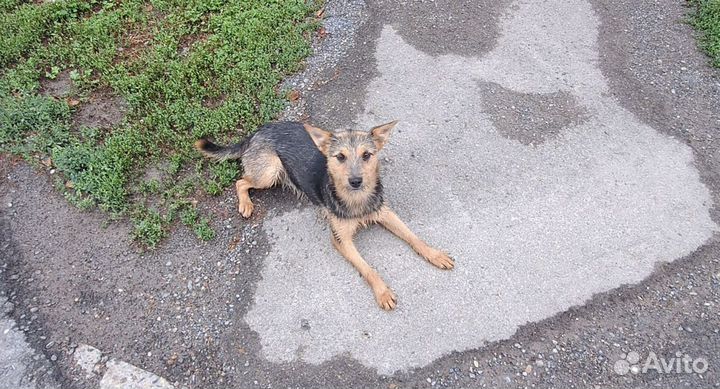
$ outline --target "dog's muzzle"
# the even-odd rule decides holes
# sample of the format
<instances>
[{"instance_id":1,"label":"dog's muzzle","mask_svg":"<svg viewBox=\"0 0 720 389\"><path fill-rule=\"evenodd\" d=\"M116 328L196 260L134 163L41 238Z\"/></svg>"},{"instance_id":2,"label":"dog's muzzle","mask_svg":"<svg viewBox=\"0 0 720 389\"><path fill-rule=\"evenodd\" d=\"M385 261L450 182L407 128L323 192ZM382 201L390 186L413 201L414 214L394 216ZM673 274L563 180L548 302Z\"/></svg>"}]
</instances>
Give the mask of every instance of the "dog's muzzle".
<instances>
[{"instance_id":1,"label":"dog's muzzle","mask_svg":"<svg viewBox=\"0 0 720 389\"><path fill-rule=\"evenodd\" d=\"M348 180L350 185L353 189L359 189L362 184L362 178L360 177L353 177Z\"/></svg>"}]
</instances>

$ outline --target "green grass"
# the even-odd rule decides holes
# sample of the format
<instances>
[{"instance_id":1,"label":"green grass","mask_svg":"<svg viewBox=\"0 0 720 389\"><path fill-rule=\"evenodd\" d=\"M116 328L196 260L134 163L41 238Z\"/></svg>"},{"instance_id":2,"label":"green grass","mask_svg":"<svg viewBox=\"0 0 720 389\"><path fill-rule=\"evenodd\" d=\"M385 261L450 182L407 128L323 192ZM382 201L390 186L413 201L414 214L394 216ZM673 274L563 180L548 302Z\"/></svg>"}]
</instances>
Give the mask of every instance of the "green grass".
<instances>
[{"instance_id":1,"label":"green grass","mask_svg":"<svg viewBox=\"0 0 720 389\"><path fill-rule=\"evenodd\" d=\"M206 218L197 214L192 200L207 194L218 195L239 175L239 165L229 162L217 164L202 160L192 148L193 140L207 135L223 142L236 141L255 130L259 124L274 118L285 104L284 93L276 87L283 77L300 69L303 59L310 53L309 40L318 23L312 16L318 5L299 0L260 1L256 0L221 1L217 0L86 1L62 0L47 3L0 0L0 151L19 155L41 168L54 169L65 184L59 186L70 202L84 208L96 206L113 217L129 217L134 225L134 237L149 248L158 245L178 218L204 240L215 236ZM95 96L118 95L128 104L123 122L111 129L86 128L73 119L81 108L92 103ZM58 98L42 94L43 83L67 74L72 81L71 95ZM150 169L160 170L160 178L147 178Z\"/></svg>"},{"instance_id":2,"label":"green grass","mask_svg":"<svg viewBox=\"0 0 720 389\"><path fill-rule=\"evenodd\" d=\"M713 66L720 68L720 0L689 0L691 4L697 8L691 17L691 24L701 33L699 39L699 45L711 58Z\"/></svg>"}]
</instances>

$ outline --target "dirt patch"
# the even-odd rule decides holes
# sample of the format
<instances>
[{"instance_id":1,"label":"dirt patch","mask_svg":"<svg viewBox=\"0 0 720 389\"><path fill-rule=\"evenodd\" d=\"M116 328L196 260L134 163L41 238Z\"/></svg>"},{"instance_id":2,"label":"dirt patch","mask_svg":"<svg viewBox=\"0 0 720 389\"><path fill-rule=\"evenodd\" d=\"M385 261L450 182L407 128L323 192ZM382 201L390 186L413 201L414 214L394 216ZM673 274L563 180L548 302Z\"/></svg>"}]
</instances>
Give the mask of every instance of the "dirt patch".
<instances>
[{"instance_id":1,"label":"dirt patch","mask_svg":"<svg viewBox=\"0 0 720 389\"><path fill-rule=\"evenodd\" d=\"M53 79L45 78L41 80L41 87L40 91L42 95L58 98L63 98L68 96L74 92L74 85L70 77L70 72L66 70L60 73Z\"/></svg>"},{"instance_id":2,"label":"dirt patch","mask_svg":"<svg viewBox=\"0 0 720 389\"><path fill-rule=\"evenodd\" d=\"M153 40L153 37L149 31L138 31L137 33L129 34L123 38L121 46L117 48L117 56L115 62L118 63L129 63L135 61L142 56L143 53L150 47Z\"/></svg>"},{"instance_id":3,"label":"dirt patch","mask_svg":"<svg viewBox=\"0 0 720 389\"><path fill-rule=\"evenodd\" d=\"M128 107L126 101L122 98L113 94L108 90L100 90L93 93L84 101L73 100L72 105L78 104L74 115L73 124L75 128L84 127L106 129L112 128L120 124L125 117ZM44 78L41 82L41 94L47 96L57 98L67 98L74 95L77 92L73 82L70 77L70 71L63 71L53 79Z\"/></svg>"},{"instance_id":4,"label":"dirt patch","mask_svg":"<svg viewBox=\"0 0 720 389\"><path fill-rule=\"evenodd\" d=\"M525 145L538 145L557 136L563 129L583 123L587 119L589 114L577 103L575 98L568 92L557 92L548 94L532 93L520 93L512 91L494 83L480 83L483 99L487 103L484 109L489 115L496 129L506 138L516 140Z\"/></svg>"},{"instance_id":5,"label":"dirt patch","mask_svg":"<svg viewBox=\"0 0 720 389\"><path fill-rule=\"evenodd\" d=\"M430 2L389 2L376 0L383 13L383 18L387 21L391 22L401 36L414 47L426 53L434 55L455 54L471 56L479 56L491 50L494 46L499 36L499 20L506 11L511 2L507 0L487 0L463 2L444 0L438 0Z\"/></svg>"},{"instance_id":6,"label":"dirt patch","mask_svg":"<svg viewBox=\"0 0 720 389\"><path fill-rule=\"evenodd\" d=\"M198 33L186 35L182 37L178 46L178 54L183 57L188 55L191 51L194 45L203 43L207 41L210 35L206 33ZM203 19L207 19L204 16Z\"/></svg>"},{"instance_id":7,"label":"dirt patch","mask_svg":"<svg viewBox=\"0 0 720 389\"><path fill-rule=\"evenodd\" d=\"M146 169L145 173L142 179L143 182L158 181L162 181L166 177L166 173L168 164L167 162L162 162L150 167Z\"/></svg>"},{"instance_id":8,"label":"dirt patch","mask_svg":"<svg viewBox=\"0 0 720 389\"><path fill-rule=\"evenodd\" d=\"M120 97L112 95L106 92L102 92L93 95L84 103L80 105L74 116L74 127L85 127L107 129L115 127L121 123L125 117L127 110L127 103Z\"/></svg>"},{"instance_id":9,"label":"dirt patch","mask_svg":"<svg viewBox=\"0 0 720 389\"><path fill-rule=\"evenodd\" d=\"M203 106L207 108L212 109L219 107L224 104L227 98L226 94L222 94L218 96L205 98L202 103Z\"/></svg>"},{"instance_id":10,"label":"dirt patch","mask_svg":"<svg viewBox=\"0 0 720 389\"><path fill-rule=\"evenodd\" d=\"M114 62L116 63L132 63L138 60L151 47L155 37L155 30L164 19L165 15L157 10L150 4L146 4L143 9L149 18L147 23L134 23L126 28L123 32L120 38L120 42Z\"/></svg>"}]
</instances>

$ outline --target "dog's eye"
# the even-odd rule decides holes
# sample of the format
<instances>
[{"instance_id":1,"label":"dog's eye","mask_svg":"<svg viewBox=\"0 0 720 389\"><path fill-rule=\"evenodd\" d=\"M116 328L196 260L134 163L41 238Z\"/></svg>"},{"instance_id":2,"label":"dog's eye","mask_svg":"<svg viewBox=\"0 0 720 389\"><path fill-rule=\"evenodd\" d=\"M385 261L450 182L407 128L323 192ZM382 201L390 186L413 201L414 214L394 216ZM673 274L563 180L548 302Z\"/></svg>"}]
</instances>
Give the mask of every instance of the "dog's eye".
<instances>
[{"instance_id":1,"label":"dog's eye","mask_svg":"<svg viewBox=\"0 0 720 389\"><path fill-rule=\"evenodd\" d=\"M371 158L372 154L370 152L366 151L362 154L362 157L364 161L368 161Z\"/></svg>"},{"instance_id":2,"label":"dog's eye","mask_svg":"<svg viewBox=\"0 0 720 389\"><path fill-rule=\"evenodd\" d=\"M345 155L343 154L337 154L336 157L339 162L344 162L346 159Z\"/></svg>"}]
</instances>

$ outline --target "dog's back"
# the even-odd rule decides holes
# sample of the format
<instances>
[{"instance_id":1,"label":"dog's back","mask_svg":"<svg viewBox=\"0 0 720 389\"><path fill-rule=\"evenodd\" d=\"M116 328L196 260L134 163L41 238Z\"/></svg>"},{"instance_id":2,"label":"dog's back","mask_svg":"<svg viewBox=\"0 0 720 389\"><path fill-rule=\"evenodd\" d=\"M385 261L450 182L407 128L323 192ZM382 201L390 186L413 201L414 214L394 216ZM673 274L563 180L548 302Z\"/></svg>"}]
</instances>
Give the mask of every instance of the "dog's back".
<instances>
[{"instance_id":1,"label":"dog's back","mask_svg":"<svg viewBox=\"0 0 720 389\"><path fill-rule=\"evenodd\" d=\"M250 176L262 176L273 172L275 176L275 182L280 181L305 195L312 202L316 204L323 204L323 189L328 183L328 176L326 168L327 161L325 156L320 152L305 129L302 123L294 122L274 122L261 126L257 132L240 143L222 147L204 139L199 140L196 144L196 148L207 156L216 159L242 159L243 168L247 172L259 172ZM278 161L281 166L276 167Z\"/></svg>"}]
</instances>

